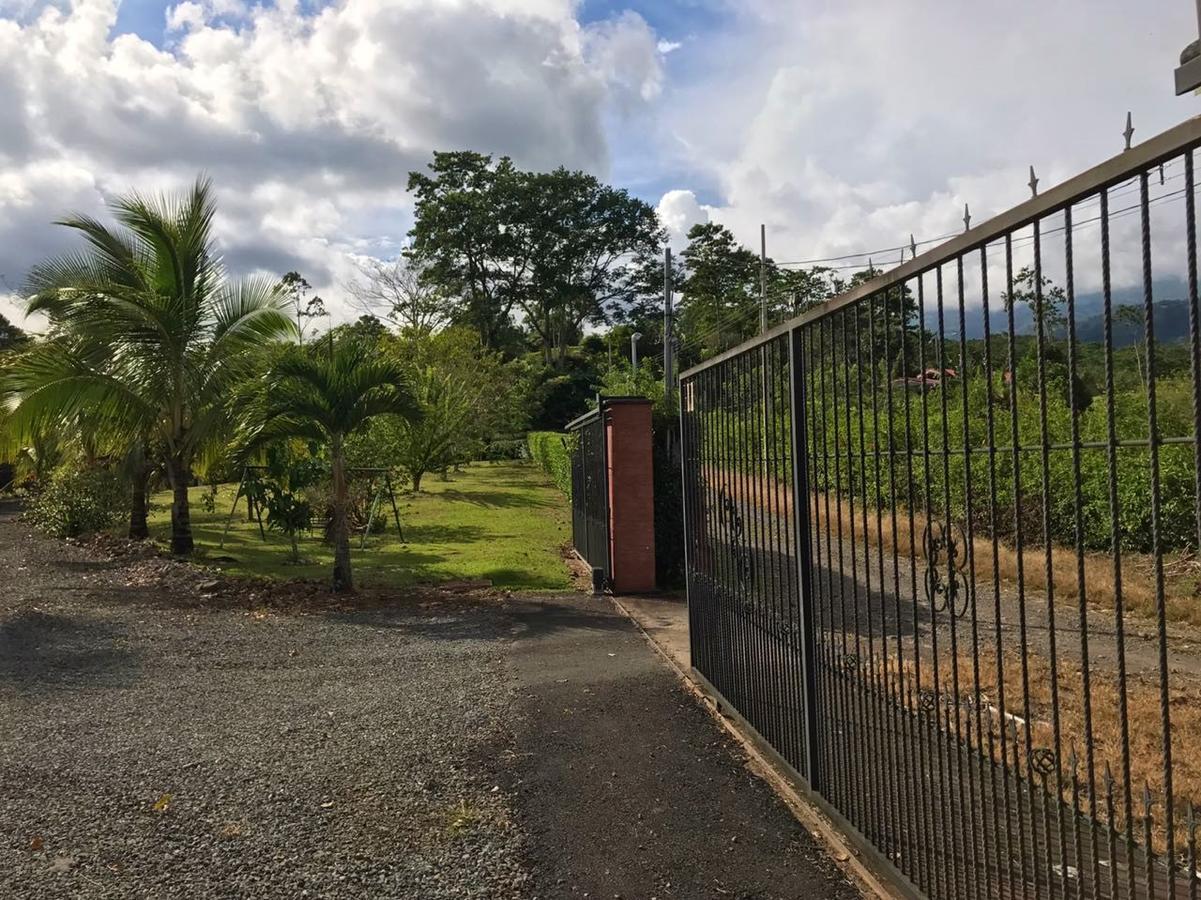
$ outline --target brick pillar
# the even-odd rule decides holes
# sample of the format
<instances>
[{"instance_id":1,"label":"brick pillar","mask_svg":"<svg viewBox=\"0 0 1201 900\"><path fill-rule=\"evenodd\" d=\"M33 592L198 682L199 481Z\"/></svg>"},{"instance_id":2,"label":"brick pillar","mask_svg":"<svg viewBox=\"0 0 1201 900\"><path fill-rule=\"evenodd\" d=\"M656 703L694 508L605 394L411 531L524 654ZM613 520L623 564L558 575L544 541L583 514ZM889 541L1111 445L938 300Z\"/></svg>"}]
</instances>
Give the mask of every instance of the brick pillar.
<instances>
[{"instance_id":1,"label":"brick pillar","mask_svg":"<svg viewBox=\"0 0 1201 900\"><path fill-rule=\"evenodd\" d=\"M655 548L651 402L643 399L616 398L605 401L605 423L608 459L609 527L613 590L618 593L631 593L655 590Z\"/></svg>"}]
</instances>

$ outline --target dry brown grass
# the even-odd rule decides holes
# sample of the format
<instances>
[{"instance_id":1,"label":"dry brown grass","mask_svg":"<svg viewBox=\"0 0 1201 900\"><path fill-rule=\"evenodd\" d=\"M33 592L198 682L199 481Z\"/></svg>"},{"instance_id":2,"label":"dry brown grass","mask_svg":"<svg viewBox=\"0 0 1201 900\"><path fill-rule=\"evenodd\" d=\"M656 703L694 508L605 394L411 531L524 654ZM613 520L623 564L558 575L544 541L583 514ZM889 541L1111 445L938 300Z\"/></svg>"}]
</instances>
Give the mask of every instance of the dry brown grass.
<instances>
[{"instance_id":1,"label":"dry brown grass","mask_svg":"<svg viewBox=\"0 0 1201 900\"><path fill-rule=\"evenodd\" d=\"M891 513L882 514L828 495L818 495L815 521L821 530L874 547L882 546L886 553L895 552L906 560L912 552L922 558L923 537L928 520L924 514L898 509L895 525ZM1051 545L1051 583L1057 600L1078 603L1082 588L1088 604L1112 610L1117 600L1114 558L1109 554L1084 552L1079 558L1074 548ZM1048 586L1046 547L1024 547L1020 555L1015 548L986 537L973 536L971 557L977 583L998 580L1000 584L1045 594ZM1165 607L1167 620L1201 626L1201 598L1198 593L1198 565L1191 557L1165 557ZM1127 552L1122 555L1121 598L1127 612L1146 617L1156 616L1154 556Z\"/></svg>"},{"instance_id":2,"label":"dry brown grass","mask_svg":"<svg viewBox=\"0 0 1201 900\"><path fill-rule=\"evenodd\" d=\"M939 688L942 697L981 697L980 714L987 748L987 728L990 720L998 743L1005 734L1011 767L1014 763L1014 738L1021 749L1020 767L1024 773L1027 729L1032 748L1055 748L1052 685L1057 685L1060 735L1060 760L1065 801L1071 803L1071 752L1077 754L1081 810L1088 813L1086 750L1091 733L1099 817L1106 820L1103 775L1107 762L1114 777L1115 824L1124 829L1124 773L1120 720L1122 695L1117 680L1108 673L1093 672L1090 677L1091 729L1086 729L1083 677L1079 664L1062 659L1054 680L1048 660L1033 652L1026 655L1028 692L1024 691L1020 656L1015 652L1002 657L1006 705L1001 709L996 654L983 649L979 655L979 680L977 684L971 655L958 655L958 691L949 653L937 661ZM1163 732L1159 684L1156 678L1142 676L1129 679L1125 693L1128 719L1130 780L1136 837L1142 838L1143 786L1149 786L1155 801L1153 829L1157 846L1162 846L1166 832L1164 826ZM1201 738L1201 680L1174 672L1169 694L1173 789L1177 846L1186 838L1185 817L1188 799L1201 796L1201 756L1191 751ZM932 691L934 668L926 653L919 683L912 661L899 668L894 656L888 666L894 685L898 671L914 704L921 690ZM966 702L940 711L952 731L957 713L962 734L974 736L976 710ZM998 762L1001 757L999 742L993 752ZM877 663L876 678L882 677L881 663ZM1054 791L1054 777L1047 784Z\"/></svg>"},{"instance_id":3,"label":"dry brown grass","mask_svg":"<svg viewBox=\"0 0 1201 900\"><path fill-rule=\"evenodd\" d=\"M928 521L924 513L898 507L895 524L891 512L880 513L829 493L815 493L811 507L811 519L819 532L877 547L908 560L911 553L922 559L922 539ZM1083 581L1078 571L1078 558L1074 548L1051 545L1051 580L1057 600L1077 603L1082 586L1087 603L1112 611L1117 599L1114 559L1110 553L1083 553ZM997 579L1001 584L1016 588L1020 581L1026 591L1046 593L1048 583L1046 549L1042 546L1024 546L1022 553L1000 540L995 545L991 538L976 535L972 542L972 557L977 583ZM1168 621L1201 626L1201 566L1195 558L1178 554L1164 557L1165 610ZM1121 597L1126 612L1145 617L1156 616L1156 596L1153 555L1125 552L1121 559ZM791 486L778 479L766 475L739 480L740 499L778 515L792 515ZM712 483L721 483L717 469L705 470Z\"/></svg>"}]
</instances>

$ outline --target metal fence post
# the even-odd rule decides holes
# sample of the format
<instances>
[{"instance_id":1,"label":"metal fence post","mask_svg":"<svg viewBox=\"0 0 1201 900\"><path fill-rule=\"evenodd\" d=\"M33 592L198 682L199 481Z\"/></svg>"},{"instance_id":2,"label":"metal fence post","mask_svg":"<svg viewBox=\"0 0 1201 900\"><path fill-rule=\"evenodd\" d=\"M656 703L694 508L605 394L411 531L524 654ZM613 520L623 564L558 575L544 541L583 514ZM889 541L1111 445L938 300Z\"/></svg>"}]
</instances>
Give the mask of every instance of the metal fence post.
<instances>
[{"instance_id":1,"label":"metal fence post","mask_svg":"<svg viewBox=\"0 0 1201 900\"><path fill-rule=\"evenodd\" d=\"M811 787L819 793L824 793L823 776L820 765L816 670L816 640L814 584L812 569L807 447L805 420L806 402L803 352L800 327L795 327L789 334L789 378L793 519L798 591L802 665L805 773Z\"/></svg>"}]
</instances>

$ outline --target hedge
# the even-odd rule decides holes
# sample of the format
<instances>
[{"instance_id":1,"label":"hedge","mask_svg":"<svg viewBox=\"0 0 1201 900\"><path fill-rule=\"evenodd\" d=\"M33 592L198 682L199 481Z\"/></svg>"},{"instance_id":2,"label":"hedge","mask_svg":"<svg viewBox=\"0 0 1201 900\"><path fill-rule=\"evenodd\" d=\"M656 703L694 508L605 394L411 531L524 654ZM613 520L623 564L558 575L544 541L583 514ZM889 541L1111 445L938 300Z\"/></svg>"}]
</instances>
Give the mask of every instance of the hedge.
<instances>
[{"instance_id":1,"label":"hedge","mask_svg":"<svg viewBox=\"0 0 1201 900\"><path fill-rule=\"evenodd\" d=\"M552 481L570 498L571 494L571 468L569 443L572 438L560 432L544 432L529 432L527 439L530 455L536 464L551 477Z\"/></svg>"}]
</instances>

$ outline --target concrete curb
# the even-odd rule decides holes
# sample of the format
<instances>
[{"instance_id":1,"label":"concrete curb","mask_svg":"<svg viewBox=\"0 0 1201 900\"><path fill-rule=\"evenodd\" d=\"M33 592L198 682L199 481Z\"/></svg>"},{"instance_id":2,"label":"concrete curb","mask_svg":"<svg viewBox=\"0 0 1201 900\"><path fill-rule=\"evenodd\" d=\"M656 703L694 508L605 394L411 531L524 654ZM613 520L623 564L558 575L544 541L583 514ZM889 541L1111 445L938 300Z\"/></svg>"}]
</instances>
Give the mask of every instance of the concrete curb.
<instances>
[{"instance_id":1,"label":"concrete curb","mask_svg":"<svg viewBox=\"0 0 1201 900\"><path fill-rule=\"evenodd\" d=\"M772 761L768 759L734 720L721 712L714 700L688 669L683 668L671 653L652 637L636 614L623 603L619 597L610 595L609 599L619 611L633 622L648 643L677 675L681 681L725 731L737 741L747 755L749 769L757 776L766 781L792 812L866 897L882 898L886 900L902 900L904 895L890 888L861 857L841 831L810 800L800 793Z\"/></svg>"}]
</instances>

